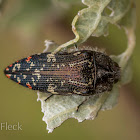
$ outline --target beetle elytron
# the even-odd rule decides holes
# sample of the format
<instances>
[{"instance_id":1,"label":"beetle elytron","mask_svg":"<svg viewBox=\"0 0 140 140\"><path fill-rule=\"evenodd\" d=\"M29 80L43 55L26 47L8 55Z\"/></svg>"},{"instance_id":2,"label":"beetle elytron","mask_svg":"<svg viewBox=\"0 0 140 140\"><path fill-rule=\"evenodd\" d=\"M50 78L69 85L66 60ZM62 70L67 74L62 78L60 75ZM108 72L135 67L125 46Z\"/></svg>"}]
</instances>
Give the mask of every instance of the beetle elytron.
<instances>
[{"instance_id":1,"label":"beetle elytron","mask_svg":"<svg viewBox=\"0 0 140 140\"><path fill-rule=\"evenodd\" d=\"M79 50L81 51L77 51L70 53L63 52L59 53L53 54L50 52L32 55L32 56L22 59L8 66L4 71L7 77L24 86L34 90L38 90L42 92L47 92L53 94L65 95L74 94L78 94L83 96L85 95L86 96L101 93L107 91L111 91L114 83L118 82L120 78L120 68L116 62L115 62L108 56L103 53L94 51L84 50Z\"/></svg>"}]
</instances>

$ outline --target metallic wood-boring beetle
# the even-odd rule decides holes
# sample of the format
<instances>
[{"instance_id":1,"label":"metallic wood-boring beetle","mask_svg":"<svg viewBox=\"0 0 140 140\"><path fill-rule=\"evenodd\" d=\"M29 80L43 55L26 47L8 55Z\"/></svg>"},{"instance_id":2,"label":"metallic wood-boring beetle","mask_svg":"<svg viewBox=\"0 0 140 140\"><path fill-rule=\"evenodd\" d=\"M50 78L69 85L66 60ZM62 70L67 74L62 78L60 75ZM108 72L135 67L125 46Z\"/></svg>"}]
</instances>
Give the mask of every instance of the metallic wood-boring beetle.
<instances>
[{"instance_id":1,"label":"metallic wood-boring beetle","mask_svg":"<svg viewBox=\"0 0 140 140\"><path fill-rule=\"evenodd\" d=\"M120 78L120 68L116 62L115 62L108 56L103 53L94 51L86 50L79 50L81 51L77 51L70 53L63 52L59 53L53 54L50 52L32 55L32 56L22 59L8 66L4 71L7 77L20 84L31 89L49 93L63 95L76 94L84 96L92 95L100 93L107 91L111 91L114 83L118 82Z\"/></svg>"}]
</instances>

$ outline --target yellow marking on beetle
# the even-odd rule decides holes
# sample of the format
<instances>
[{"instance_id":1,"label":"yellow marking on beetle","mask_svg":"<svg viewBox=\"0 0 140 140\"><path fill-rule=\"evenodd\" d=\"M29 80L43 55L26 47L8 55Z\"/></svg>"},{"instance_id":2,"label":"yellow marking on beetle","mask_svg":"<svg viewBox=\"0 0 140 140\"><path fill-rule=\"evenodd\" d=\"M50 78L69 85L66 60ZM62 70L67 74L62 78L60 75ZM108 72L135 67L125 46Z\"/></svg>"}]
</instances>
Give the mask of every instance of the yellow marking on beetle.
<instances>
[{"instance_id":1,"label":"yellow marking on beetle","mask_svg":"<svg viewBox=\"0 0 140 140\"><path fill-rule=\"evenodd\" d=\"M50 66L55 67L55 65L53 64Z\"/></svg>"},{"instance_id":2,"label":"yellow marking on beetle","mask_svg":"<svg viewBox=\"0 0 140 140\"><path fill-rule=\"evenodd\" d=\"M36 86L36 84L37 83L33 82L33 85Z\"/></svg>"},{"instance_id":3,"label":"yellow marking on beetle","mask_svg":"<svg viewBox=\"0 0 140 140\"><path fill-rule=\"evenodd\" d=\"M69 94L73 94L71 93L66 93Z\"/></svg>"},{"instance_id":4,"label":"yellow marking on beetle","mask_svg":"<svg viewBox=\"0 0 140 140\"><path fill-rule=\"evenodd\" d=\"M65 64L61 64L62 67L65 67Z\"/></svg>"},{"instance_id":5,"label":"yellow marking on beetle","mask_svg":"<svg viewBox=\"0 0 140 140\"><path fill-rule=\"evenodd\" d=\"M34 77L31 77L34 87L36 85Z\"/></svg>"},{"instance_id":6,"label":"yellow marking on beetle","mask_svg":"<svg viewBox=\"0 0 140 140\"><path fill-rule=\"evenodd\" d=\"M32 73L32 75L36 75L38 80L37 81L40 79L41 75L38 73Z\"/></svg>"},{"instance_id":7,"label":"yellow marking on beetle","mask_svg":"<svg viewBox=\"0 0 140 140\"><path fill-rule=\"evenodd\" d=\"M65 79L64 81L61 81L61 85L62 87L65 82Z\"/></svg>"},{"instance_id":8,"label":"yellow marking on beetle","mask_svg":"<svg viewBox=\"0 0 140 140\"><path fill-rule=\"evenodd\" d=\"M77 81L72 81L70 78L68 82L70 82L70 83L78 85L79 84L80 85L87 86L89 85L85 83L81 83Z\"/></svg>"},{"instance_id":9,"label":"yellow marking on beetle","mask_svg":"<svg viewBox=\"0 0 140 140\"><path fill-rule=\"evenodd\" d=\"M47 62L51 62L52 59L52 62L56 62L56 59L54 54L48 54L47 57Z\"/></svg>"},{"instance_id":10,"label":"yellow marking on beetle","mask_svg":"<svg viewBox=\"0 0 140 140\"><path fill-rule=\"evenodd\" d=\"M31 78L34 83L35 81L35 80L32 76Z\"/></svg>"},{"instance_id":11,"label":"yellow marking on beetle","mask_svg":"<svg viewBox=\"0 0 140 140\"><path fill-rule=\"evenodd\" d=\"M23 79L26 79L27 77L27 75L23 75Z\"/></svg>"},{"instance_id":12,"label":"yellow marking on beetle","mask_svg":"<svg viewBox=\"0 0 140 140\"><path fill-rule=\"evenodd\" d=\"M42 70L43 70L43 68L39 69Z\"/></svg>"},{"instance_id":13,"label":"yellow marking on beetle","mask_svg":"<svg viewBox=\"0 0 140 140\"><path fill-rule=\"evenodd\" d=\"M49 84L47 91L53 94L58 94L58 93L54 91L57 87L56 84L54 87L54 84Z\"/></svg>"},{"instance_id":14,"label":"yellow marking on beetle","mask_svg":"<svg viewBox=\"0 0 140 140\"><path fill-rule=\"evenodd\" d=\"M35 65L32 61L30 65L31 67L35 66Z\"/></svg>"},{"instance_id":15,"label":"yellow marking on beetle","mask_svg":"<svg viewBox=\"0 0 140 140\"><path fill-rule=\"evenodd\" d=\"M20 69L21 64L15 64L12 70L12 72L15 72L16 70L16 66L19 71Z\"/></svg>"},{"instance_id":16,"label":"yellow marking on beetle","mask_svg":"<svg viewBox=\"0 0 140 140\"><path fill-rule=\"evenodd\" d=\"M77 52L72 55L78 56L77 55L81 54L81 52Z\"/></svg>"},{"instance_id":17,"label":"yellow marking on beetle","mask_svg":"<svg viewBox=\"0 0 140 140\"><path fill-rule=\"evenodd\" d=\"M88 67L90 68L92 66L92 62L89 61L88 63L89 63Z\"/></svg>"},{"instance_id":18,"label":"yellow marking on beetle","mask_svg":"<svg viewBox=\"0 0 140 140\"><path fill-rule=\"evenodd\" d=\"M21 80L18 76L17 79L18 83L21 83Z\"/></svg>"},{"instance_id":19,"label":"yellow marking on beetle","mask_svg":"<svg viewBox=\"0 0 140 140\"><path fill-rule=\"evenodd\" d=\"M80 64L87 62L89 62L89 60L84 60L82 61L69 64L70 67L74 67L72 66Z\"/></svg>"},{"instance_id":20,"label":"yellow marking on beetle","mask_svg":"<svg viewBox=\"0 0 140 140\"><path fill-rule=\"evenodd\" d=\"M88 85L92 85L93 83L93 81L90 77Z\"/></svg>"},{"instance_id":21,"label":"yellow marking on beetle","mask_svg":"<svg viewBox=\"0 0 140 140\"><path fill-rule=\"evenodd\" d=\"M53 82L53 80L54 79L50 78L50 81Z\"/></svg>"},{"instance_id":22,"label":"yellow marking on beetle","mask_svg":"<svg viewBox=\"0 0 140 140\"><path fill-rule=\"evenodd\" d=\"M45 67L45 64L43 64L43 67Z\"/></svg>"},{"instance_id":23,"label":"yellow marking on beetle","mask_svg":"<svg viewBox=\"0 0 140 140\"><path fill-rule=\"evenodd\" d=\"M57 68L60 68L59 64L57 64Z\"/></svg>"},{"instance_id":24,"label":"yellow marking on beetle","mask_svg":"<svg viewBox=\"0 0 140 140\"><path fill-rule=\"evenodd\" d=\"M41 71L36 69L35 70L34 72L39 73Z\"/></svg>"},{"instance_id":25,"label":"yellow marking on beetle","mask_svg":"<svg viewBox=\"0 0 140 140\"><path fill-rule=\"evenodd\" d=\"M74 91L72 91L76 94L83 94L81 92L77 92L74 88Z\"/></svg>"},{"instance_id":26,"label":"yellow marking on beetle","mask_svg":"<svg viewBox=\"0 0 140 140\"><path fill-rule=\"evenodd\" d=\"M26 71L29 71L31 69L27 68Z\"/></svg>"},{"instance_id":27,"label":"yellow marking on beetle","mask_svg":"<svg viewBox=\"0 0 140 140\"><path fill-rule=\"evenodd\" d=\"M16 78L16 75L14 75L14 78Z\"/></svg>"}]
</instances>

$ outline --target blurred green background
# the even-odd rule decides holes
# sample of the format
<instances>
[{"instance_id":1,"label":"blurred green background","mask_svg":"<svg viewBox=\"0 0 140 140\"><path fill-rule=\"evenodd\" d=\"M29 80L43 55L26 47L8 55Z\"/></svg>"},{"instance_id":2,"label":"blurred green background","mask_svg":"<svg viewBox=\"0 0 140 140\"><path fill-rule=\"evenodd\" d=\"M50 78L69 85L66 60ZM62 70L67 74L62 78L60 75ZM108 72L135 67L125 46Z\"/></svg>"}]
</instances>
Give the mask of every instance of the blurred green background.
<instances>
[{"instance_id":1,"label":"blurred green background","mask_svg":"<svg viewBox=\"0 0 140 140\"><path fill-rule=\"evenodd\" d=\"M100 140L104 139L111 140L139 140L140 138L140 83L140 19L140 1L136 0L137 12L137 24L136 33L137 41L136 48L133 55L133 69L134 75L131 83L121 88L119 101L117 106L111 110L99 113L97 119L90 121L84 121L83 123L79 123L74 119L70 119L64 122L60 127L56 129L50 134L47 133L46 128L46 124L42 120L43 114L41 111L41 106L40 102L37 102L37 96L36 92L18 85L7 78L3 73L4 68L15 61L33 54L42 52L44 48L44 40L46 39L53 40L59 44L65 43L67 41L74 38L74 36L71 30L71 23L73 18L82 7L78 2L81 0L69 0L65 3L61 2L58 3L57 0L19 0L4 0L0 7L1 11L0 16L0 123L16 124L19 122L22 126L23 131L12 131L0 130L0 140L13 139L27 139L33 136L37 139L39 138L52 140L65 139L77 139L82 140L87 139ZM96 46L100 48L105 48L108 54L119 54L125 50L127 43L126 37L124 31L111 24L110 27L110 33L108 37L92 38L94 37L89 38L85 45Z\"/></svg>"}]
</instances>

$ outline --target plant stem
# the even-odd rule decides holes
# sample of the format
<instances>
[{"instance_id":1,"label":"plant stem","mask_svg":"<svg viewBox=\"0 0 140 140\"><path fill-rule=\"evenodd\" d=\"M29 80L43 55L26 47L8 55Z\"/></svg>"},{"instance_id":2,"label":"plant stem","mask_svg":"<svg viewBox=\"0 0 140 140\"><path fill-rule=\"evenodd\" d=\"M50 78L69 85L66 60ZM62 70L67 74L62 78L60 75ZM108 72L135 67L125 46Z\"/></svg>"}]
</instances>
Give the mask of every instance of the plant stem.
<instances>
[{"instance_id":1,"label":"plant stem","mask_svg":"<svg viewBox=\"0 0 140 140\"><path fill-rule=\"evenodd\" d=\"M128 61L131 57L135 47L135 42L136 38L135 37L135 33L134 28L125 28L125 30L127 37L128 41L128 45L127 48L123 54L120 55L122 56L119 64L122 69L124 69L124 68L126 65Z\"/></svg>"}]
</instances>

